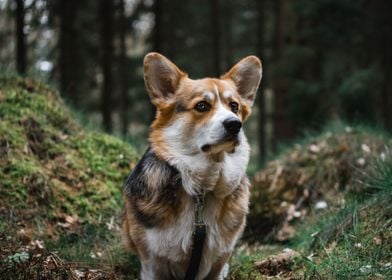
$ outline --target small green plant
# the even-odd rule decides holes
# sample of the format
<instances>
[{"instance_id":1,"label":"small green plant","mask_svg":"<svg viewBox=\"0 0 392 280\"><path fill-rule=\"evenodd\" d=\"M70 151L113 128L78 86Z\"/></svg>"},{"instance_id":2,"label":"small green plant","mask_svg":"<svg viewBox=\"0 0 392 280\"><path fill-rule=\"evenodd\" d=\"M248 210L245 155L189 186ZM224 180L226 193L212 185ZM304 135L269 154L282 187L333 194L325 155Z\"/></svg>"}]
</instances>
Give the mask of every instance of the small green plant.
<instances>
[{"instance_id":1,"label":"small green plant","mask_svg":"<svg viewBox=\"0 0 392 280\"><path fill-rule=\"evenodd\" d=\"M14 254L7 257L7 262L10 264L15 263L19 263L27 261L30 257L30 254L27 252L18 252Z\"/></svg>"}]
</instances>

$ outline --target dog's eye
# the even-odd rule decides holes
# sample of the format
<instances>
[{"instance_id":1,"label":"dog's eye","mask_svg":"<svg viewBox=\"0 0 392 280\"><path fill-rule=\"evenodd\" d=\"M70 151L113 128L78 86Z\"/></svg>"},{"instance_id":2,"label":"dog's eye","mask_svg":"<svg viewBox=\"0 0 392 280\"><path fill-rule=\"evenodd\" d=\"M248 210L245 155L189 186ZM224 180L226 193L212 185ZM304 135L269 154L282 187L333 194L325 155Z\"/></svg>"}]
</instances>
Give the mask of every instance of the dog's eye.
<instances>
[{"instance_id":1,"label":"dog's eye","mask_svg":"<svg viewBox=\"0 0 392 280\"><path fill-rule=\"evenodd\" d=\"M237 113L239 108L239 106L237 102L232 101L232 102L229 103L230 108L233 113Z\"/></svg>"},{"instance_id":2,"label":"dog's eye","mask_svg":"<svg viewBox=\"0 0 392 280\"><path fill-rule=\"evenodd\" d=\"M195 109L199 112L206 112L210 110L211 109L211 105L205 101L201 101L196 104Z\"/></svg>"}]
</instances>

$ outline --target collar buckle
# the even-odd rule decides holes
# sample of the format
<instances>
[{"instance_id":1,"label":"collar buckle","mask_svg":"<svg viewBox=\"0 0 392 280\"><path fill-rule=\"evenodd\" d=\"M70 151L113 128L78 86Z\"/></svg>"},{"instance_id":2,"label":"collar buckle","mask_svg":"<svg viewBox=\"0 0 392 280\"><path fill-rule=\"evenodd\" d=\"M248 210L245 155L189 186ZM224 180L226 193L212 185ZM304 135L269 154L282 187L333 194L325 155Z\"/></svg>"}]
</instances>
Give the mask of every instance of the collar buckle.
<instances>
[{"instance_id":1,"label":"collar buckle","mask_svg":"<svg viewBox=\"0 0 392 280\"><path fill-rule=\"evenodd\" d=\"M195 204L195 225L198 226L205 226L205 224L202 218L202 212L204 207L205 193L203 189L202 191L195 196L196 203Z\"/></svg>"}]
</instances>

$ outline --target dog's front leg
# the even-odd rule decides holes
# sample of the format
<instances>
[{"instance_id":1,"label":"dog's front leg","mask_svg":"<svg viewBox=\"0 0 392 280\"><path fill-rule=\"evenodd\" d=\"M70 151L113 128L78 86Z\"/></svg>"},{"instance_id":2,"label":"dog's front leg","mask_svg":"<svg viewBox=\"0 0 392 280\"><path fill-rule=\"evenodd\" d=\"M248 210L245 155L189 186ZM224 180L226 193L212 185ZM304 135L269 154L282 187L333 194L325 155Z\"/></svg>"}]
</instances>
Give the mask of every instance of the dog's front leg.
<instances>
[{"instance_id":1,"label":"dog's front leg","mask_svg":"<svg viewBox=\"0 0 392 280\"><path fill-rule=\"evenodd\" d=\"M141 280L156 280L165 279L163 274L159 270L159 264L155 261L151 259L143 261L142 260L141 267L141 271L140 276Z\"/></svg>"},{"instance_id":2,"label":"dog's front leg","mask_svg":"<svg viewBox=\"0 0 392 280\"><path fill-rule=\"evenodd\" d=\"M149 259L141 262L141 271L140 276L141 280L172 280L174 279L172 275L170 273L170 268L171 266L169 262L165 261L160 258L155 258L153 257Z\"/></svg>"},{"instance_id":3,"label":"dog's front leg","mask_svg":"<svg viewBox=\"0 0 392 280\"><path fill-rule=\"evenodd\" d=\"M228 275L229 269L228 261L231 255L231 253L226 253L220 257L213 265L210 272L205 279L206 280L221 280L226 279Z\"/></svg>"}]
</instances>

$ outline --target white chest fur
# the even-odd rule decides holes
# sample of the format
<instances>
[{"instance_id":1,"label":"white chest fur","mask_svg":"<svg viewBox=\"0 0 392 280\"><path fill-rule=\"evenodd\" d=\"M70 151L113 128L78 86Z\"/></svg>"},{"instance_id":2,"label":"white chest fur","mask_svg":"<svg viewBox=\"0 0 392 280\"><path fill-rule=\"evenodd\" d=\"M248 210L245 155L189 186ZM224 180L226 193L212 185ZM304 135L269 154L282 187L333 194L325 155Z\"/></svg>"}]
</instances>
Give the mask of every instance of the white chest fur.
<instances>
[{"instance_id":1,"label":"white chest fur","mask_svg":"<svg viewBox=\"0 0 392 280\"><path fill-rule=\"evenodd\" d=\"M178 215L175 223L165 228L155 228L146 230L146 237L149 250L152 255L164 258L176 263L185 261L188 254L191 250L195 216L195 203L193 197L202 188L207 192L203 208L202 217L207 226L207 237L203 253L203 257L199 273L199 277L205 277L210 269L213 262L221 255L232 250L238 238L238 236L228 241L222 238L221 226L219 226L218 219L222 206L221 199L233 192L239 186L241 178L244 176L249 156L249 147L246 141L245 137L243 137L240 145L236 148L236 152L231 154L225 154L224 159L220 162L213 162L203 155L195 156L191 159L187 157L176 157L176 160L171 160L170 163L177 167L182 177L182 183L187 194L184 203L184 210ZM216 188L218 181L220 182L220 187Z\"/></svg>"},{"instance_id":2,"label":"white chest fur","mask_svg":"<svg viewBox=\"0 0 392 280\"><path fill-rule=\"evenodd\" d=\"M169 163L177 168L181 174L182 182L185 191L191 196L195 196L202 188L206 191L213 191L218 197L223 197L230 193L238 186L240 181L244 174L245 174L249 159L250 148L246 138L242 131L240 132L239 139L240 144L235 149L235 153L225 153L222 161L218 162L214 161L210 156L200 152L195 154L190 155L181 152L182 150L175 147L170 148L170 154ZM219 190L214 188L217 186L218 180L223 180L224 189Z\"/></svg>"},{"instance_id":3,"label":"white chest fur","mask_svg":"<svg viewBox=\"0 0 392 280\"><path fill-rule=\"evenodd\" d=\"M163 229L148 229L146 232L147 243L150 252L153 257L159 257L170 260L173 264L167 263L168 267L172 265L178 269L178 263L182 263L187 260L187 257L192 247L195 215L194 208L194 201L190 196L185 207L186 210L179 214L177 221L170 227ZM220 256L227 252L231 252L239 236L227 242L222 238L221 229L218 225L216 219L220 210L221 205L217 202L215 197L210 193L206 197L202 215L203 220L206 224L207 232L207 237L203 251L203 257L200 266L197 279L204 279L208 274L212 265L217 259ZM180 266L184 274L188 266Z\"/></svg>"}]
</instances>

